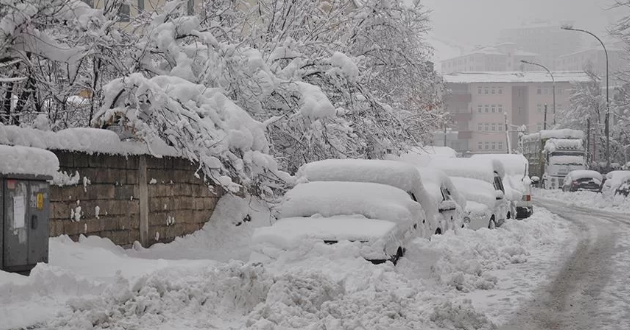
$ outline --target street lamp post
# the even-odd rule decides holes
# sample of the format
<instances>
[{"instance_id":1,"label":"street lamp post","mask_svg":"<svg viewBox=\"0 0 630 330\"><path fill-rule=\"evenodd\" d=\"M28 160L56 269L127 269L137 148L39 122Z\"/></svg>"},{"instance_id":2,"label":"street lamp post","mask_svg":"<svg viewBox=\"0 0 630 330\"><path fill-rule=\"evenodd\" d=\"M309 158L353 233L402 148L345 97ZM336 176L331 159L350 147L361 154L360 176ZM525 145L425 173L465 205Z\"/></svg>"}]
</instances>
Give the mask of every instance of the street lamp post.
<instances>
[{"instance_id":1,"label":"street lamp post","mask_svg":"<svg viewBox=\"0 0 630 330\"><path fill-rule=\"evenodd\" d=\"M606 106L607 108L605 116L605 123L606 145L606 154L607 168L610 168L610 128L609 124L610 112L609 86L609 60L607 50L604 44L601 39L594 34L588 31L581 29L576 29L569 26L563 26L560 28L564 30L575 31L585 33L591 35L599 41L603 48L605 53L606 63Z\"/></svg>"},{"instance_id":2,"label":"street lamp post","mask_svg":"<svg viewBox=\"0 0 630 330\"><path fill-rule=\"evenodd\" d=\"M556 121L556 92L555 79L552 72L546 67L542 65L537 63L531 62L525 60L521 60L522 63L537 66L542 68L548 72L552 79L553 99L553 124L555 127Z\"/></svg>"}]
</instances>

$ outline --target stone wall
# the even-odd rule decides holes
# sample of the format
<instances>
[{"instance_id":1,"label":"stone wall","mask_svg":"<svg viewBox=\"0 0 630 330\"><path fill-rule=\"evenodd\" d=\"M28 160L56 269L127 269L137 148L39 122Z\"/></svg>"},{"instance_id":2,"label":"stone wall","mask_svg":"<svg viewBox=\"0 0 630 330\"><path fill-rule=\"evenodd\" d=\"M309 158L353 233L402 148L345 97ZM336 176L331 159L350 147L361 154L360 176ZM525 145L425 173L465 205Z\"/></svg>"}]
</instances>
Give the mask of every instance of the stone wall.
<instances>
[{"instance_id":1,"label":"stone wall","mask_svg":"<svg viewBox=\"0 0 630 330\"><path fill-rule=\"evenodd\" d=\"M60 170L73 177L78 172L80 177L79 184L60 186L51 185L51 207L50 236L65 234L76 240L81 235L94 235L110 238L116 245L129 246L135 241L140 241L144 247L159 242L168 242L179 236L191 233L201 228L209 220L221 191L212 193L203 180L195 177L196 168L188 160L171 157L158 158L142 155L123 156L61 151L54 151L60 162Z\"/></svg>"}]
</instances>

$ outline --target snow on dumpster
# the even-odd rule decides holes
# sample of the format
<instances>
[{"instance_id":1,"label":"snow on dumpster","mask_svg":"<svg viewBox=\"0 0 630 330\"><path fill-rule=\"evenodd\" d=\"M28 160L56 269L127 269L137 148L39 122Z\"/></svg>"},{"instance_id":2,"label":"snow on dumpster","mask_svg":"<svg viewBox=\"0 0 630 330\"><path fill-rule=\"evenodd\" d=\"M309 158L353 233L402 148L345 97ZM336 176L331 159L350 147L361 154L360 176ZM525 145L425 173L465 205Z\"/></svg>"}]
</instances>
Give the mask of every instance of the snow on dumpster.
<instances>
[{"instance_id":1,"label":"snow on dumpster","mask_svg":"<svg viewBox=\"0 0 630 330\"><path fill-rule=\"evenodd\" d=\"M14 174L22 174L48 176L53 176L59 170L59 162L56 156L52 152L45 150L36 148L17 146L12 146L0 145L0 174L7 175Z\"/></svg>"}]
</instances>

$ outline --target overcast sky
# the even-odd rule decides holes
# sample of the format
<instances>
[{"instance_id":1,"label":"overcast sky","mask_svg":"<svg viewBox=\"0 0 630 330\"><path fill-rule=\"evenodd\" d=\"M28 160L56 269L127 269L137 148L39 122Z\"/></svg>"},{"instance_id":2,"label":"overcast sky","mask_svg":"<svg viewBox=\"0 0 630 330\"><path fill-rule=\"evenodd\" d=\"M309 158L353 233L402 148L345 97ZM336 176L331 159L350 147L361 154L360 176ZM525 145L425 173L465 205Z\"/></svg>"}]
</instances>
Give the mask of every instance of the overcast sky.
<instances>
[{"instance_id":1,"label":"overcast sky","mask_svg":"<svg viewBox=\"0 0 630 330\"><path fill-rule=\"evenodd\" d=\"M524 22L528 22L537 19L552 20L556 21L569 20L575 21L574 26L588 29L604 38L606 28L623 14L624 10L616 9L609 9L615 0L423 0L424 5L433 11L431 15L433 33L435 37L467 45L492 44L502 28L519 26Z\"/></svg>"}]
</instances>

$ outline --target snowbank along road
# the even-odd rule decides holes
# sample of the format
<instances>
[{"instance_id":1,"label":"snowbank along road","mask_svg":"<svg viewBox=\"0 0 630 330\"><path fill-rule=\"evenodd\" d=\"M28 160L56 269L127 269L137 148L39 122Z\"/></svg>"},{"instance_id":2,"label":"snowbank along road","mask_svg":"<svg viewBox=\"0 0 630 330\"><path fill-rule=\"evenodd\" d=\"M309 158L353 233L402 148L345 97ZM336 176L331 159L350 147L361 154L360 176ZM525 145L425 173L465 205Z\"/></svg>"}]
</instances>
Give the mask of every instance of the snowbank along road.
<instances>
[{"instance_id":1,"label":"snowbank along road","mask_svg":"<svg viewBox=\"0 0 630 330\"><path fill-rule=\"evenodd\" d=\"M602 211L546 199L534 201L541 206L573 223L580 239L577 247L562 267L556 278L552 279L548 285L540 289L531 301L516 312L512 319L502 329L569 329L573 330L586 329L630 329L630 288L628 284L630 271L630 215Z\"/></svg>"}]
</instances>

